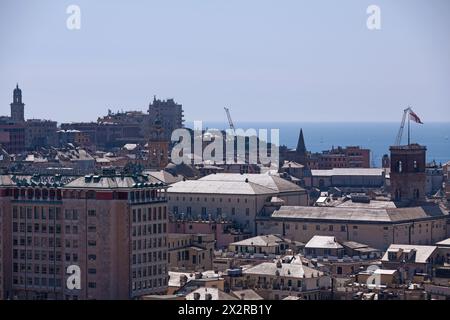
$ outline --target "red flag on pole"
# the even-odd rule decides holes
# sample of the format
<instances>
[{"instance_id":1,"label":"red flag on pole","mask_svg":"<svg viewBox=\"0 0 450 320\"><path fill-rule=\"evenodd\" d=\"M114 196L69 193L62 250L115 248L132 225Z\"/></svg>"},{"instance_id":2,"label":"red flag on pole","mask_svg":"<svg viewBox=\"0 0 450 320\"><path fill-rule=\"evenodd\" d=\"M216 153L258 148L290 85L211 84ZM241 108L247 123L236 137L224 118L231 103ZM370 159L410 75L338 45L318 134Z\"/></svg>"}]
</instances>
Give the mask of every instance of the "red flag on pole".
<instances>
[{"instance_id":1,"label":"red flag on pole","mask_svg":"<svg viewBox=\"0 0 450 320\"><path fill-rule=\"evenodd\" d=\"M414 113L411 109L409 113L410 119L411 120L412 120L417 123L422 124L423 124L423 123L417 114L415 113Z\"/></svg>"}]
</instances>

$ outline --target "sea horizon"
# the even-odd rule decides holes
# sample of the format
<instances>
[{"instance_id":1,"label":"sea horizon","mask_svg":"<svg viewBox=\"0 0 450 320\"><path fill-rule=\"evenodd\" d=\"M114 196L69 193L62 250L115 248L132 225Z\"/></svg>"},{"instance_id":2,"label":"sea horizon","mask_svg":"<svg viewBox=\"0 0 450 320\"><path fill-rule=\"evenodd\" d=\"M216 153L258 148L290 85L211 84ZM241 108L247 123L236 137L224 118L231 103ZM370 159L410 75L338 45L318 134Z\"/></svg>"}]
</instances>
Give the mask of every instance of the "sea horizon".
<instances>
[{"instance_id":1,"label":"sea horizon","mask_svg":"<svg viewBox=\"0 0 450 320\"><path fill-rule=\"evenodd\" d=\"M317 152L328 150L334 147L356 146L371 149L371 166L376 167L381 166L381 160L384 154L389 154L389 147L394 145L400 126L400 121L372 122L358 122L354 121L342 122L285 121L281 122L255 121L236 121L234 124L236 128L249 129L280 129L280 145L285 145L289 148L296 148L300 129L303 129L306 147L308 151ZM434 161L438 164L450 161L450 121L432 121L421 124L411 123L411 143L418 143L427 147L427 162ZM229 125L227 121L202 121L203 128L227 129ZM402 145L407 143L407 125L405 125L402 141ZM194 121L185 121L185 127L192 127Z\"/></svg>"}]
</instances>

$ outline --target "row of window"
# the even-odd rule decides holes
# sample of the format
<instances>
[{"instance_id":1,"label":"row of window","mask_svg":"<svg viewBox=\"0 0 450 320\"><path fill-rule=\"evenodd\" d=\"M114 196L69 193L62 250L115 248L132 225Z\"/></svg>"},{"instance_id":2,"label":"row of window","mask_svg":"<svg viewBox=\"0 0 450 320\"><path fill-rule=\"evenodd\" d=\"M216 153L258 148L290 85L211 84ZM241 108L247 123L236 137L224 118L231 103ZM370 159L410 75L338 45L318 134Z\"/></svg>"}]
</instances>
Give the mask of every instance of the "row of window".
<instances>
[{"instance_id":1,"label":"row of window","mask_svg":"<svg viewBox=\"0 0 450 320\"><path fill-rule=\"evenodd\" d=\"M62 282L63 281L59 278L55 278L51 277L52 278L38 277L27 277L26 284L28 286L48 287L55 288L61 288ZM25 285L25 278L23 277L19 277L15 276L14 278L13 276L13 284L16 285Z\"/></svg>"},{"instance_id":2,"label":"row of window","mask_svg":"<svg viewBox=\"0 0 450 320\"><path fill-rule=\"evenodd\" d=\"M167 259L167 255L166 251L156 251L152 252L134 254L132 256L132 263L133 265L150 262L157 262L164 261Z\"/></svg>"},{"instance_id":3,"label":"row of window","mask_svg":"<svg viewBox=\"0 0 450 320\"><path fill-rule=\"evenodd\" d=\"M223 211L223 208L218 207L216 210L215 214L218 215L222 215ZM203 215L207 215L208 210L206 207L202 207L201 210L201 214ZM192 207L188 206L187 208L186 206L186 214L190 215L191 213L192 215ZM179 207L177 206L173 206L173 213L176 214L180 213L179 211ZM236 208L232 207L234 208L231 208L231 215L236 215ZM246 208L245 211L245 215L248 216L250 215L250 208Z\"/></svg>"},{"instance_id":4,"label":"row of window","mask_svg":"<svg viewBox=\"0 0 450 320\"><path fill-rule=\"evenodd\" d=\"M140 236L145 236L148 234L162 234L167 232L167 224L165 223L160 223L158 224L152 224L135 226L133 227L132 232L133 237Z\"/></svg>"},{"instance_id":5,"label":"row of window","mask_svg":"<svg viewBox=\"0 0 450 320\"><path fill-rule=\"evenodd\" d=\"M32 232L39 233L60 234L61 232L61 225L59 224L54 225L40 224L37 223L33 224L29 224L13 222L13 232L28 233L34 233Z\"/></svg>"},{"instance_id":6,"label":"row of window","mask_svg":"<svg viewBox=\"0 0 450 320\"><path fill-rule=\"evenodd\" d=\"M13 247L22 246L34 247L45 248L61 248L62 246L61 242L61 238L48 237L41 237L35 236L33 237L30 236L26 237L13 237ZM67 248L75 248L75 249L79 247L79 243L77 239L64 239L64 247Z\"/></svg>"},{"instance_id":7,"label":"row of window","mask_svg":"<svg viewBox=\"0 0 450 320\"><path fill-rule=\"evenodd\" d=\"M13 272L16 273L25 273L46 274L52 275L61 273L61 267L59 266L50 265L44 264L43 265L37 264L33 265L31 264L17 263L13 263Z\"/></svg>"},{"instance_id":8,"label":"row of window","mask_svg":"<svg viewBox=\"0 0 450 320\"><path fill-rule=\"evenodd\" d=\"M13 206L13 219L29 220L33 219L38 220L61 220L61 211L59 207L49 207L48 209L45 207L37 207L39 206L31 207L21 207Z\"/></svg>"},{"instance_id":9,"label":"row of window","mask_svg":"<svg viewBox=\"0 0 450 320\"><path fill-rule=\"evenodd\" d=\"M173 196L174 200L179 201L180 199L179 195L175 197L174 198ZM200 203L201 199L200 197L196 197L196 201ZM189 202L194 202L193 197L189 197ZM208 198L204 197L206 198L203 198L203 202L208 202ZM240 203L241 198L236 198L236 202L239 203ZM218 198L218 202L222 202L223 200L223 198ZM244 203L248 203L248 199L246 198L244 198ZM186 197L182 197L181 196L182 201L186 201ZM215 198L211 198L211 202L215 202L216 200ZM233 199L229 198L228 198L228 202L231 203ZM168 198L169 202L171 199L170 195Z\"/></svg>"},{"instance_id":10,"label":"row of window","mask_svg":"<svg viewBox=\"0 0 450 320\"><path fill-rule=\"evenodd\" d=\"M342 232L346 232L347 230L345 225L340 225L339 229L341 233ZM422 224L411 225L414 229L414 227L418 227L419 229L419 233L421 233ZM315 225L315 230L317 231L321 231L323 226L321 225ZM334 225L329 225L326 227L328 231L334 231ZM302 230L308 230L308 225L304 224L302 226ZM287 230L290 230L291 226L290 224L286 224L286 226L285 226ZM432 226L435 228L439 228L442 226L439 224L437 224ZM297 230L298 230L299 225L297 224L293 224L296 231ZM385 231L389 231L389 227L383 227L384 232ZM427 233L428 231L428 224L429 223L425 224L426 230ZM352 226L352 229L358 229L358 226ZM404 226L405 229L409 228L407 227L409 226ZM445 228L445 225L442 225L443 228ZM414 233L414 231L411 232Z\"/></svg>"},{"instance_id":11,"label":"row of window","mask_svg":"<svg viewBox=\"0 0 450 320\"><path fill-rule=\"evenodd\" d=\"M161 287L167 285L167 279L163 278L165 279L158 278L160 279L147 280L141 281L134 281L132 286L132 290L134 291L139 290L149 289Z\"/></svg>"},{"instance_id":12,"label":"row of window","mask_svg":"<svg viewBox=\"0 0 450 320\"><path fill-rule=\"evenodd\" d=\"M147 221L167 219L167 208L165 207L160 207L156 208L155 207L151 208L133 209L132 213L133 219L132 217L133 223L147 222L145 221Z\"/></svg>"},{"instance_id":13,"label":"row of window","mask_svg":"<svg viewBox=\"0 0 450 320\"><path fill-rule=\"evenodd\" d=\"M52 250L50 251L40 250L42 251L37 250L33 252L34 251L28 250L20 250L14 249L13 252L13 259L20 260L26 260L47 261L61 261L61 257L62 253L60 251L56 251L56 252Z\"/></svg>"},{"instance_id":14,"label":"row of window","mask_svg":"<svg viewBox=\"0 0 450 320\"><path fill-rule=\"evenodd\" d=\"M136 279L155 276L159 275L163 275L167 274L166 266L159 264L161 265L156 265L144 267L133 269L132 274L132 279Z\"/></svg>"},{"instance_id":15,"label":"row of window","mask_svg":"<svg viewBox=\"0 0 450 320\"><path fill-rule=\"evenodd\" d=\"M154 248L160 248L164 246L165 247L167 243L167 239L164 237L160 237L158 238L154 238L137 240L133 240L132 244L133 250L144 250Z\"/></svg>"}]
</instances>

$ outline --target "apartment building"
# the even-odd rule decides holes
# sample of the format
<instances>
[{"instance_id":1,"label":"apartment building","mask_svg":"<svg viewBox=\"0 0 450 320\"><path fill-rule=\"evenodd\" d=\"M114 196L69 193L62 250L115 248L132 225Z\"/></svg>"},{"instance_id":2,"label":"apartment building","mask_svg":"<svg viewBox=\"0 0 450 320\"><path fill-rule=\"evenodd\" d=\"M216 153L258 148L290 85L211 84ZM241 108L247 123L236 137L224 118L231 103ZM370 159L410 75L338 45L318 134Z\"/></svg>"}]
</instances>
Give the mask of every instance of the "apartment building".
<instances>
[{"instance_id":1,"label":"apartment building","mask_svg":"<svg viewBox=\"0 0 450 320\"><path fill-rule=\"evenodd\" d=\"M367 206L366 208L360 207L305 207L285 206L273 212L270 217L257 217L257 234L279 233L290 239L306 243L315 236L334 236L339 242L352 241L363 243L375 248L385 250L391 243L423 244L431 244L447 238L449 214L438 205L429 204L424 206L411 208L378 208Z\"/></svg>"},{"instance_id":2,"label":"apartment building","mask_svg":"<svg viewBox=\"0 0 450 320\"><path fill-rule=\"evenodd\" d=\"M169 268L171 270L182 270L191 271L210 270L212 267L212 261L214 252L215 242L214 234L193 234L169 233L167 236L168 260Z\"/></svg>"},{"instance_id":3,"label":"apartment building","mask_svg":"<svg viewBox=\"0 0 450 320\"><path fill-rule=\"evenodd\" d=\"M226 280L230 288L248 288L252 289L265 299L276 300L284 299L288 296L293 295L305 300L320 300L326 298L329 294L329 290L331 287L331 278L322 272L299 263L284 263L279 261L275 262L264 262L235 273L234 270L227 275Z\"/></svg>"},{"instance_id":4,"label":"apartment building","mask_svg":"<svg viewBox=\"0 0 450 320\"><path fill-rule=\"evenodd\" d=\"M213 174L197 180L191 180L183 181L173 184L169 190L169 210L176 216L192 217L206 219L226 218L235 222L245 231L255 232L255 217L274 197L286 204L299 205L308 205L308 196L305 190L297 185L279 177L266 174Z\"/></svg>"},{"instance_id":5,"label":"apartment building","mask_svg":"<svg viewBox=\"0 0 450 320\"><path fill-rule=\"evenodd\" d=\"M167 288L167 226L168 218L166 194L167 186L145 175L123 175L105 171L102 175L89 175L84 177L44 176L1 176L0 195L0 210L2 218L3 286L4 298L33 299L129 299L148 294L164 293ZM80 288L68 288L67 283L69 266L78 267Z\"/></svg>"}]
</instances>

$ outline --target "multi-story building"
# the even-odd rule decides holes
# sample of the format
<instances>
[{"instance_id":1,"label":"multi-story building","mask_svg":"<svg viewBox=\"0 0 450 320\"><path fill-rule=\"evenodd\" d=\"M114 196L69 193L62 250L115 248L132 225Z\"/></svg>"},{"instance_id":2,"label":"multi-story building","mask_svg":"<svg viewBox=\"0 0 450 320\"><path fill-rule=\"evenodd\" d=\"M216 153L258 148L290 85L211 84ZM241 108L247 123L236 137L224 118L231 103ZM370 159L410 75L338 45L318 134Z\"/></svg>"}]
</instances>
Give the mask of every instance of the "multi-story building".
<instances>
[{"instance_id":1,"label":"multi-story building","mask_svg":"<svg viewBox=\"0 0 450 320\"><path fill-rule=\"evenodd\" d=\"M445 191L447 200L450 202L450 161L443 165L443 170L445 187Z\"/></svg>"},{"instance_id":2,"label":"multi-story building","mask_svg":"<svg viewBox=\"0 0 450 320\"><path fill-rule=\"evenodd\" d=\"M154 96L153 102L149 104L148 113L151 119L156 119L158 114L162 122L161 124L164 129L164 140L170 141L172 133L175 129L183 128L183 112L182 105L177 103L172 99L162 100L158 99Z\"/></svg>"},{"instance_id":3,"label":"multi-story building","mask_svg":"<svg viewBox=\"0 0 450 320\"><path fill-rule=\"evenodd\" d=\"M169 233L167 236L168 260L170 270L175 270L179 271L182 270L191 271L210 270L212 267L212 262L215 244L214 234L193 234Z\"/></svg>"},{"instance_id":4,"label":"multi-story building","mask_svg":"<svg viewBox=\"0 0 450 320\"><path fill-rule=\"evenodd\" d=\"M373 189L379 189L385 185L385 173L384 169L378 168L336 168L332 169L313 169L308 177L304 178L305 184L308 187L318 188L327 190L332 187L336 187L344 191L353 191Z\"/></svg>"},{"instance_id":5,"label":"multi-story building","mask_svg":"<svg viewBox=\"0 0 450 320\"><path fill-rule=\"evenodd\" d=\"M270 234L267 235L262 235L246 239L236 242L230 243L228 247L228 252L233 252L237 254L241 254L243 253L247 254L272 255L277 255L286 254L289 249L291 255L299 252L302 248L303 244L298 243L282 237L278 235Z\"/></svg>"},{"instance_id":6,"label":"multi-story building","mask_svg":"<svg viewBox=\"0 0 450 320\"><path fill-rule=\"evenodd\" d=\"M169 223L169 232L173 233L206 234L211 234L214 236L216 249L225 249L230 243L239 241L250 237L252 233L246 233L239 229L234 228L234 224L231 220L215 219L217 220L208 219L204 220L180 219L173 218Z\"/></svg>"},{"instance_id":7,"label":"multi-story building","mask_svg":"<svg viewBox=\"0 0 450 320\"><path fill-rule=\"evenodd\" d=\"M385 249L392 243L423 244L431 244L447 238L449 216L447 212L438 206L431 205L422 207L408 208L389 208L361 207L357 208L341 207L302 207L284 206L272 213L270 217L259 217L257 224L257 234L278 233L290 239L306 243L315 235L328 236L334 236L339 242L352 241L364 243L378 249Z\"/></svg>"},{"instance_id":8,"label":"multi-story building","mask_svg":"<svg viewBox=\"0 0 450 320\"><path fill-rule=\"evenodd\" d=\"M167 288L167 232L168 214L166 204L166 185L142 175L125 175L106 171L100 175L90 175L83 177L2 175L0 189L0 209L2 220L2 251L4 297L24 299L129 299L148 294L164 293ZM67 286L68 277L67 270L71 265L80 268L79 282L82 287L73 289Z\"/></svg>"},{"instance_id":9,"label":"multi-story building","mask_svg":"<svg viewBox=\"0 0 450 320\"><path fill-rule=\"evenodd\" d=\"M296 149L289 149L285 146L280 147L280 159L282 164L285 161L293 161L306 166L311 169L322 169L345 168L370 168L370 150L362 148L358 146L334 147L330 150L313 153L307 151L305 144L303 132L301 129L300 132Z\"/></svg>"},{"instance_id":10,"label":"multi-story building","mask_svg":"<svg viewBox=\"0 0 450 320\"><path fill-rule=\"evenodd\" d=\"M23 123L19 123L11 122L10 117L3 117L0 121L0 144L8 153L13 154L17 154L23 152L25 149L25 127Z\"/></svg>"},{"instance_id":11,"label":"multi-story building","mask_svg":"<svg viewBox=\"0 0 450 320\"><path fill-rule=\"evenodd\" d=\"M319 300L329 298L331 285L331 278L322 272L304 265L300 262L283 263L280 261L275 262L264 262L238 272L231 270L226 277L226 282L229 287L237 290L239 288L249 288L255 290L262 298L273 300L280 300L288 296L293 295L306 300Z\"/></svg>"},{"instance_id":12,"label":"multi-story building","mask_svg":"<svg viewBox=\"0 0 450 320\"><path fill-rule=\"evenodd\" d=\"M410 245L400 244L391 244L387 250L381 260L383 269L390 269L399 270L401 280L404 281L408 279L412 279L415 275L422 274L427 274L431 277L433 268L436 264L443 264L442 257L439 256L439 252L437 246Z\"/></svg>"},{"instance_id":13,"label":"multi-story building","mask_svg":"<svg viewBox=\"0 0 450 320\"><path fill-rule=\"evenodd\" d=\"M28 119L25 123L25 148L28 150L34 150L38 148L53 146L56 147L58 143L57 138L57 122L55 121L36 119Z\"/></svg>"},{"instance_id":14,"label":"multi-story building","mask_svg":"<svg viewBox=\"0 0 450 320\"><path fill-rule=\"evenodd\" d=\"M321 207L291 206L283 206L268 215L260 215L257 219L257 234L278 233L291 239L307 243L314 235L333 236L339 241L352 241L364 243L378 249L385 249L392 243L416 244L420 245L433 244L448 237L449 227L449 212L440 204L426 201L425 194L426 179L425 172L425 154L426 148L415 144L400 146L391 147L391 172L390 176L391 192L391 201L385 201L371 200L369 196L367 202L355 201L346 201Z\"/></svg>"},{"instance_id":15,"label":"multi-story building","mask_svg":"<svg viewBox=\"0 0 450 320\"><path fill-rule=\"evenodd\" d=\"M11 113L10 117L1 117L0 122L0 144L10 153L19 153L25 150L34 150L41 147L56 146L57 144L57 122L48 120L32 119L25 121L24 110L25 105L22 101L22 91L17 85L13 92L13 101L10 105L11 109Z\"/></svg>"},{"instance_id":16,"label":"multi-story building","mask_svg":"<svg viewBox=\"0 0 450 320\"><path fill-rule=\"evenodd\" d=\"M59 147L63 147L67 145L68 144L73 144L74 146L85 147L92 145L89 136L86 132L82 132L78 130L61 130L57 131L57 139L58 145Z\"/></svg>"},{"instance_id":17,"label":"multi-story building","mask_svg":"<svg viewBox=\"0 0 450 320\"><path fill-rule=\"evenodd\" d=\"M308 167L312 169L321 169L344 168L370 168L370 149L364 149L358 146L349 146L347 147L341 147L333 148L330 150L324 151L321 153L315 153L309 154L308 159Z\"/></svg>"},{"instance_id":18,"label":"multi-story building","mask_svg":"<svg viewBox=\"0 0 450 320\"><path fill-rule=\"evenodd\" d=\"M217 218L225 218L234 221L245 231L255 232L255 216L275 198L283 203L293 205L307 205L308 199L306 191L302 188L277 176L265 174L213 174L200 179L183 181L173 184L169 190L169 208L175 216L183 215L188 217Z\"/></svg>"}]
</instances>

